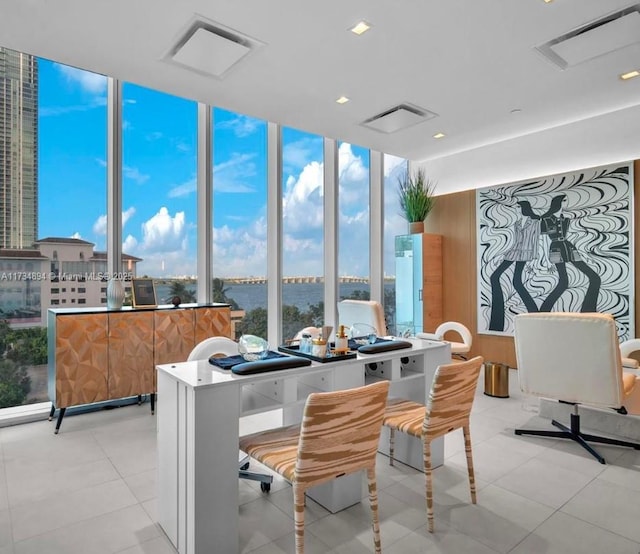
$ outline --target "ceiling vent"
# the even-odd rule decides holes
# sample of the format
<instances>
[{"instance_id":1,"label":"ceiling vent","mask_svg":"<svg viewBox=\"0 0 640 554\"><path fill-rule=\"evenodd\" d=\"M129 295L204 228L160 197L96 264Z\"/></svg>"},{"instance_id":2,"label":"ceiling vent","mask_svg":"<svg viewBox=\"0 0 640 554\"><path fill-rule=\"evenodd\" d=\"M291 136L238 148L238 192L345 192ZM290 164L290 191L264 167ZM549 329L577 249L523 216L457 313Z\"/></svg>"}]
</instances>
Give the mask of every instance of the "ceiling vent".
<instances>
[{"instance_id":1,"label":"ceiling vent","mask_svg":"<svg viewBox=\"0 0 640 554\"><path fill-rule=\"evenodd\" d=\"M613 52L634 44L640 42L640 3L605 17L548 42L535 48L543 55L562 70Z\"/></svg>"},{"instance_id":2,"label":"ceiling vent","mask_svg":"<svg viewBox=\"0 0 640 554\"><path fill-rule=\"evenodd\" d=\"M257 47L263 46L260 42L216 23L195 19L174 47L169 51L165 57L168 61L190 69L202 74L212 76L221 79L237 64Z\"/></svg>"},{"instance_id":3,"label":"ceiling vent","mask_svg":"<svg viewBox=\"0 0 640 554\"><path fill-rule=\"evenodd\" d=\"M362 125L384 133L390 134L428 120L438 116L437 114L421 108L405 103L403 103L364 121Z\"/></svg>"}]
</instances>

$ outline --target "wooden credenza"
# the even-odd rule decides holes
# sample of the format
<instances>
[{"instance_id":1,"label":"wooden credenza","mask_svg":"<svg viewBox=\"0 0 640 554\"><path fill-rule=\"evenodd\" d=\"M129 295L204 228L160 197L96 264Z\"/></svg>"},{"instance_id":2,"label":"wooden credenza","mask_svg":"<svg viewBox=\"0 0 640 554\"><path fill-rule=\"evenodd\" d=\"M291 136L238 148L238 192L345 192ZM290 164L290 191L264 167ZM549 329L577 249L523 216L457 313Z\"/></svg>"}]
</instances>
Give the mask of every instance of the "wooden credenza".
<instances>
[{"instance_id":1,"label":"wooden credenza","mask_svg":"<svg viewBox=\"0 0 640 554\"><path fill-rule=\"evenodd\" d=\"M60 408L56 432L68 407L146 394L154 394L156 390L156 364L185 361L193 348L200 341L212 336L231 336L230 307L224 304L187 304L178 308L163 306L151 309L124 308L120 310L109 310L105 308L61 309L48 309L48 393L52 404L51 418L56 408Z\"/></svg>"}]
</instances>

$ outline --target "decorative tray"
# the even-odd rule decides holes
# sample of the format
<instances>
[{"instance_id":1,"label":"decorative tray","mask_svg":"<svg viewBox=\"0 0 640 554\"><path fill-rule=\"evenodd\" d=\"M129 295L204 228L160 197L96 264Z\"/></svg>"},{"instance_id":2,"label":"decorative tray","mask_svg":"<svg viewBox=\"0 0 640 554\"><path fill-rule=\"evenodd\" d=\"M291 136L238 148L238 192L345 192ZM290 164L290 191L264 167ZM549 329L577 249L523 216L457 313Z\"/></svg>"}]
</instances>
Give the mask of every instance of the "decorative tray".
<instances>
[{"instance_id":1,"label":"decorative tray","mask_svg":"<svg viewBox=\"0 0 640 554\"><path fill-rule=\"evenodd\" d=\"M351 350L345 352L335 353L331 351L323 358L315 356L311 354L300 352L299 345L279 345L278 351L297 356L303 357L322 363L341 361L356 358L357 354L357 351Z\"/></svg>"}]
</instances>

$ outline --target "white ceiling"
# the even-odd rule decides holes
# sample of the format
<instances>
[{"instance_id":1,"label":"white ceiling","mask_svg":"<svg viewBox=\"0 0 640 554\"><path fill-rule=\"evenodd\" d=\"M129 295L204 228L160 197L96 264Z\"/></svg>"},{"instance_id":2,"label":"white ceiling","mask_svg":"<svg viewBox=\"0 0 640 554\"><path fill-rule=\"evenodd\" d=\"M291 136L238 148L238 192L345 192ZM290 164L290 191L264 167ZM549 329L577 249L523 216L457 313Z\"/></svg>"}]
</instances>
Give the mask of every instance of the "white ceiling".
<instances>
[{"instance_id":1,"label":"white ceiling","mask_svg":"<svg viewBox=\"0 0 640 554\"><path fill-rule=\"evenodd\" d=\"M622 83L618 74L640 67L640 42L561 71L533 48L635 3L628 0L556 0L548 4L540 0L327 0L320 2L288 0L3 0L0 10L0 45L285 125L441 167L443 161L511 139L538 134L543 142L549 140L548 130L593 118L597 137L597 122L607 122L606 114L639 113L632 108L640 105L640 78ZM221 78L207 76L167 61L168 52L175 47L196 18L214 23L262 43ZM439 116L389 135L361 125L363 121L402 102L435 112ZM360 38L347 30L362 18L374 26ZM341 106L334 101L343 94L352 100ZM439 131L446 133L444 140L432 138Z\"/></svg>"}]
</instances>

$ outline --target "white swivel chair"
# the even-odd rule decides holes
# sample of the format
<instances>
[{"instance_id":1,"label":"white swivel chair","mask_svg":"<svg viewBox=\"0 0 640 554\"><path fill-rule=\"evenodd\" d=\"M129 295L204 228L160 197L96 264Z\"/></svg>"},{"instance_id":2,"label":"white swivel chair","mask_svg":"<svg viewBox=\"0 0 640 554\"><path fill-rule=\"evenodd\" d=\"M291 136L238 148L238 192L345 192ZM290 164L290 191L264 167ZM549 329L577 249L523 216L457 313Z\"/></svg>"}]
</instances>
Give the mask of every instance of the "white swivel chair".
<instances>
[{"instance_id":1,"label":"white swivel chair","mask_svg":"<svg viewBox=\"0 0 640 554\"><path fill-rule=\"evenodd\" d=\"M230 338L219 336L205 339L196 345L188 356L187 361L208 359L211 357L222 357L238 355L238 344ZM245 452L238 450L239 477L241 478L260 482L262 492L269 492L273 478L271 475L264 474L248 471L249 463L249 457Z\"/></svg>"},{"instance_id":2,"label":"white swivel chair","mask_svg":"<svg viewBox=\"0 0 640 554\"><path fill-rule=\"evenodd\" d=\"M606 409L614 409L621 414L626 414L628 405L637 404L640 393L640 384L632 373L623 373L615 323L612 315L595 313L528 313L515 316L515 343L519 384L523 392L546 398L555 399L574 406L569 428L553 419L552 423L559 431L516 429L516 435L530 435L572 439L583 447L601 463L605 463L604 459L587 441L640 449L640 444L581 433L578 405L584 404Z\"/></svg>"},{"instance_id":3,"label":"white swivel chair","mask_svg":"<svg viewBox=\"0 0 640 554\"><path fill-rule=\"evenodd\" d=\"M461 323L452 321L448 321L439 325L433 333L419 332L415 335L419 338L429 339L449 342L451 349L451 354L466 360L465 354L470 352L472 345L472 335L469 329ZM456 332L459 336L462 342L451 341L444 337L449 332Z\"/></svg>"},{"instance_id":4,"label":"white swivel chair","mask_svg":"<svg viewBox=\"0 0 640 554\"><path fill-rule=\"evenodd\" d=\"M640 367L639 361L629 356L635 352L640 351L640 339L634 338L620 343L620 349L622 360L622 364L624 369L635 370L637 371Z\"/></svg>"},{"instance_id":5,"label":"white swivel chair","mask_svg":"<svg viewBox=\"0 0 640 554\"><path fill-rule=\"evenodd\" d=\"M386 336L387 332L384 314L384 310L381 304L377 301L343 300L337 303L338 311L338 325L343 325L348 328L358 323L361 323L369 325L376 329L377 336Z\"/></svg>"}]
</instances>

